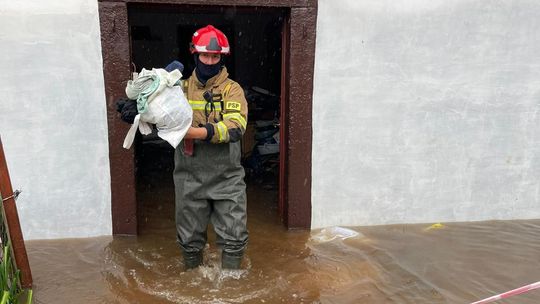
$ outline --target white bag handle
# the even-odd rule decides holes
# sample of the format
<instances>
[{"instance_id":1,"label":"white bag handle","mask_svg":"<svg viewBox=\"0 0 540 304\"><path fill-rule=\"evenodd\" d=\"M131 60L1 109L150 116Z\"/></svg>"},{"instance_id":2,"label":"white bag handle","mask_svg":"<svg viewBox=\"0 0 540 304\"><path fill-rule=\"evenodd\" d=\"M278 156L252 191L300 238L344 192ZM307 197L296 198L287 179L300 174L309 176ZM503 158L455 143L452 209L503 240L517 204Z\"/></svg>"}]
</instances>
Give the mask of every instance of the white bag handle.
<instances>
[{"instance_id":1,"label":"white bag handle","mask_svg":"<svg viewBox=\"0 0 540 304\"><path fill-rule=\"evenodd\" d=\"M127 134L124 140L123 146L125 149L129 149L131 146L134 140L138 126L139 126L140 116L140 114L137 114L134 119L134 121Z\"/></svg>"}]
</instances>

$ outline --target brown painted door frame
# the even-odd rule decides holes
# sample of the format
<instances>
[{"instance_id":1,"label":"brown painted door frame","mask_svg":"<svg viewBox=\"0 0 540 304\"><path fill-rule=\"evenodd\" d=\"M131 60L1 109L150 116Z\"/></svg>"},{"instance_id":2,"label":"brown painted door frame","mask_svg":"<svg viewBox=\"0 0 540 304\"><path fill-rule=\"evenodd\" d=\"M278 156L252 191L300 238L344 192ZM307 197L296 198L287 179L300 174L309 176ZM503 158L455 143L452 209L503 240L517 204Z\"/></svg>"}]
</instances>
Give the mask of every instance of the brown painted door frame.
<instances>
[{"instance_id":1,"label":"brown painted door frame","mask_svg":"<svg viewBox=\"0 0 540 304\"><path fill-rule=\"evenodd\" d=\"M288 64L289 45L290 33L289 35L290 17L288 14L283 21L281 32L281 44L282 48L281 53L281 70L280 119L280 136L279 151L288 151L288 128L287 124L288 100L288 88L289 62ZM286 181L287 171L287 153L280 153L279 164L279 178L278 209L280 217L286 226L288 226L288 219L287 215L288 211L287 207L287 185Z\"/></svg>"},{"instance_id":2,"label":"brown painted door frame","mask_svg":"<svg viewBox=\"0 0 540 304\"><path fill-rule=\"evenodd\" d=\"M137 235L137 205L136 198L134 149L126 150L122 148L123 139L129 127L119 119L115 109L114 101L124 95L125 82L130 76L130 42L128 18L128 3L236 6L253 7L275 7L288 8L289 14L284 22L282 60L282 72L281 131L280 180L280 211L285 224L289 228L309 229L311 225L311 191L312 101L317 9L317 0L195 0L189 1L171 0L99 0L99 12L104 73L109 133L109 150L111 177L111 202L113 226L113 235Z\"/></svg>"}]
</instances>

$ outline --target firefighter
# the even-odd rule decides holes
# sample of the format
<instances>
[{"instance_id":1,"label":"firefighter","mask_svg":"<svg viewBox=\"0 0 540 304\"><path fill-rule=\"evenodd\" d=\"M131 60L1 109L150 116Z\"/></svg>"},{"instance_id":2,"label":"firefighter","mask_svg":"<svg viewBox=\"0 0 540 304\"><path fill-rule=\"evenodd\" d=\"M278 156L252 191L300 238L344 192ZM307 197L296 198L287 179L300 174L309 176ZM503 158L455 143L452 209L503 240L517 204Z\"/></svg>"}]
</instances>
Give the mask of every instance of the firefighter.
<instances>
[{"instance_id":1,"label":"firefighter","mask_svg":"<svg viewBox=\"0 0 540 304\"><path fill-rule=\"evenodd\" d=\"M228 73L224 63L224 56L230 54L230 47L227 37L211 24L198 30L193 34L190 49L195 61L195 68L190 78L184 81L184 91L193 110L193 123L182 143L176 148L174 160L175 208L177 238L183 253L185 269L192 269L202 264L203 250L207 241L207 226L211 221L217 237L217 245L222 249L221 264L224 269L239 269L248 240L246 202L246 186L244 180L244 169L241 164L241 139L246 129L248 108L243 90L239 84L228 78Z\"/></svg>"}]
</instances>

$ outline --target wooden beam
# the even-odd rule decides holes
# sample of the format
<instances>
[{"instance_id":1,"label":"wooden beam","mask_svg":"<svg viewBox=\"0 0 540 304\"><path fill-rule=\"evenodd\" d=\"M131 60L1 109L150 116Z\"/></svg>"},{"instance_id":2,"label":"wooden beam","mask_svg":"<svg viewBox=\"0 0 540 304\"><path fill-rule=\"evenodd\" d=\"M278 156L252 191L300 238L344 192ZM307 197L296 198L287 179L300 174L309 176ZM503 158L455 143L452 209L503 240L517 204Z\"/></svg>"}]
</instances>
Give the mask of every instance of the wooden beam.
<instances>
[{"instance_id":1,"label":"wooden beam","mask_svg":"<svg viewBox=\"0 0 540 304\"><path fill-rule=\"evenodd\" d=\"M2 194L3 205L5 214L5 220L8 227L8 231L17 268L21 271L21 285L25 288L30 288L32 285L32 277L26 250L18 216L14 195L11 183L6 160L1 139L0 136L0 194Z\"/></svg>"},{"instance_id":2,"label":"wooden beam","mask_svg":"<svg viewBox=\"0 0 540 304\"><path fill-rule=\"evenodd\" d=\"M125 135L129 129L130 125L121 121L116 110L115 99L125 96L125 85L130 76L130 47L128 17L126 3L105 2L99 4L99 8L104 77L107 108L107 116L109 139L109 152L111 176L111 208L113 223L113 235L137 235L137 214L134 149L126 150L122 146Z\"/></svg>"},{"instance_id":3,"label":"wooden beam","mask_svg":"<svg viewBox=\"0 0 540 304\"><path fill-rule=\"evenodd\" d=\"M317 8L292 8L290 15L290 40L289 77L289 91L288 142L288 155L287 184L288 213L287 228L311 229L311 187L312 179L311 175L312 161L312 105L315 45Z\"/></svg>"}]
</instances>

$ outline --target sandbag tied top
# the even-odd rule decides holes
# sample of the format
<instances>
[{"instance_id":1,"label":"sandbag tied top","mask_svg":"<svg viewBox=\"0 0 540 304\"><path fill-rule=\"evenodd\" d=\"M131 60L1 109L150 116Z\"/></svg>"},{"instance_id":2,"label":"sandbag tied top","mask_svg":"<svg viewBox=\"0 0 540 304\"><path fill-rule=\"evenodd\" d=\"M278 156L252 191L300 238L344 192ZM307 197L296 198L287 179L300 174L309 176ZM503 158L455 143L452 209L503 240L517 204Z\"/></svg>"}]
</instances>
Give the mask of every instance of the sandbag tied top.
<instances>
[{"instance_id":1,"label":"sandbag tied top","mask_svg":"<svg viewBox=\"0 0 540 304\"><path fill-rule=\"evenodd\" d=\"M140 114L146 112L148 105L164 88L173 86L179 84L182 74L177 68L168 73L165 69L157 69L147 70L143 68L142 70L134 80L129 80L125 90L128 98L137 100L137 107Z\"/></svg>"},{"instance_id":2,"label":"sandbag tied top","mask_svg":"<svg viewBox=\"0 0 540 304\"><path fill-rule=\"evenodd\" d=\"M176 69L170 72L163 69L153 69L150 71L143 69L136 79L128 81L126 88L126 93L129 99L137 99L137 106L139 114L135 117L134 122L127 134L123 144L124 148L129 149L133 143L137 129L144 135L150 134L152 130L151 124L155 124L158 131L158 136L168 142L174 148L176 148L187 132L192 123L193 113L180 84L182 75L180 71Z\"/></svg>"}]
</instances>

